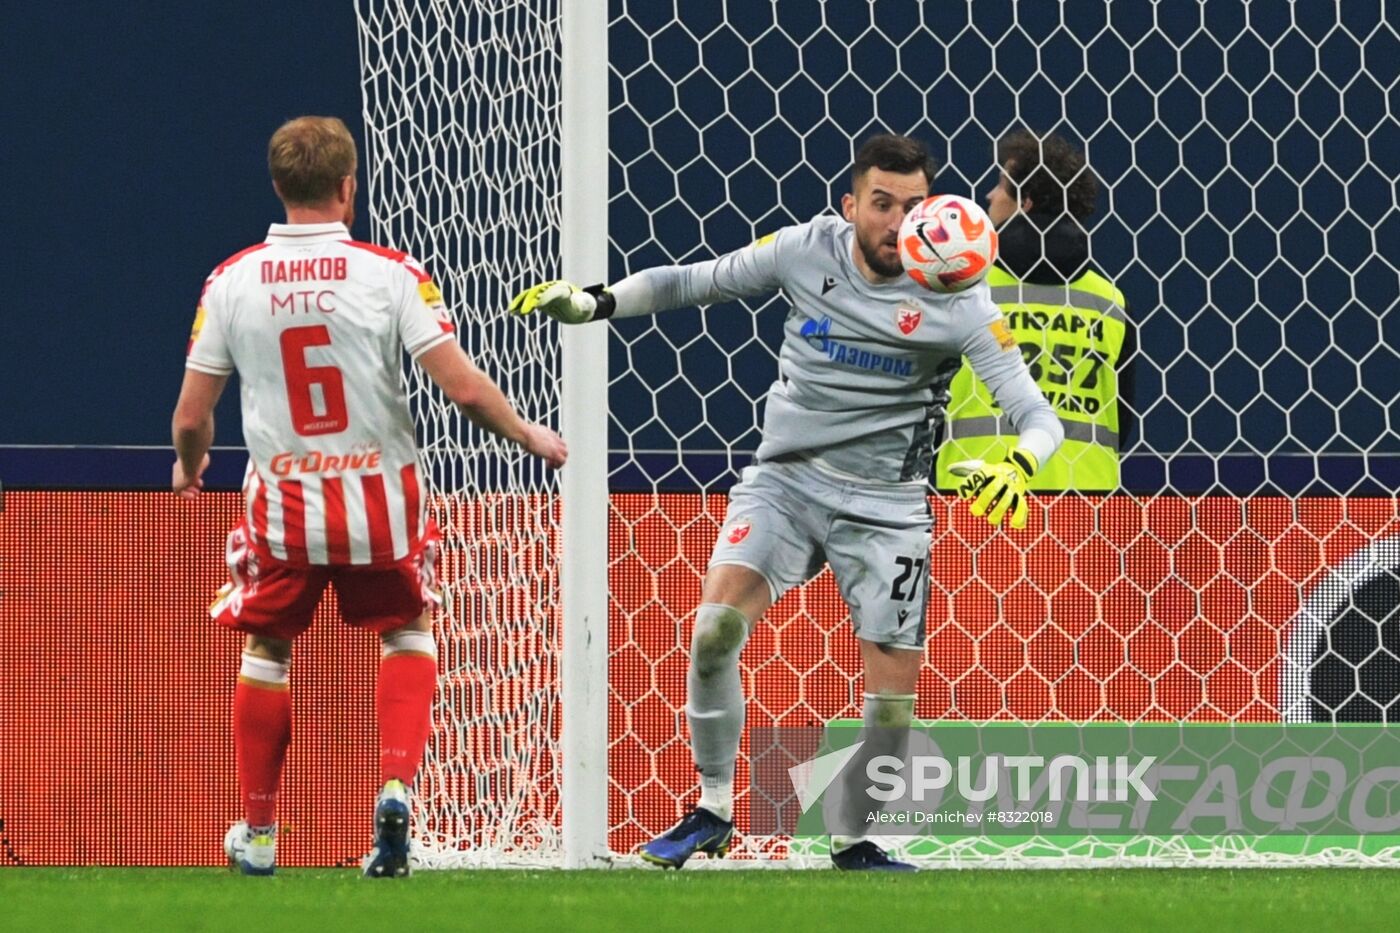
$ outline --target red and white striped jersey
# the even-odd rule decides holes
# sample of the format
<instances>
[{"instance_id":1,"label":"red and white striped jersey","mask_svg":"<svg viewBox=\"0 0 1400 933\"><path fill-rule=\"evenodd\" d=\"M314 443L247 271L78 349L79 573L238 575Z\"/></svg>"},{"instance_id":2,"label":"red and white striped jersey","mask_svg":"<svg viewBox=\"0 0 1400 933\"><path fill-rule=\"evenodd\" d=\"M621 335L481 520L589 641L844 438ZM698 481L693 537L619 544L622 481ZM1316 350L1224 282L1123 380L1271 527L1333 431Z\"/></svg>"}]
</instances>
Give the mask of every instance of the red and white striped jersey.
<instances>
[{"instance_id":1,"label":"red and white striped jersey","mask_svg":"<svg viewBox=\"0 0 1400 933\"><path fill-rule=\"evenodd\" d=\"M205 282L187 355L187 368L215 375L239 373L244 434L250 457L245 487L247 522L254 543L277 559L295 564L379 564L400 560L417 550L425 528L424 484L418 461L414 427L400 375L404 349L414 357L454 336L438 287L422 267L407 254L351 240L343 223L305 225L272 224L266 241L237 253L217 267Z\"/></svg>"}]
</instances>

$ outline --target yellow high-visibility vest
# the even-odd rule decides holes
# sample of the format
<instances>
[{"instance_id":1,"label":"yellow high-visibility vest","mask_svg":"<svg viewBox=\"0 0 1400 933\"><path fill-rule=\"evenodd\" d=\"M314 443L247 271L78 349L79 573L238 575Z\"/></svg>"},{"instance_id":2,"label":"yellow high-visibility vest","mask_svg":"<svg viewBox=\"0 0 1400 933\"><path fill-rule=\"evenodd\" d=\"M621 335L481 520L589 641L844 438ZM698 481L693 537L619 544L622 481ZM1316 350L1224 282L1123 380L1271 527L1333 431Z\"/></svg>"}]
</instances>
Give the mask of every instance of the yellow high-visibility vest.
<instances>
[{"instance_id":1,"label":"yellow high-visibility vest","mask_svg":"<svg viewBox=\"0 0 1400 933\"><path fill-rule=\"evenodd\" d=\"M1023 284L998 266L987 275L992 298L1001 308L1032 375L1054 409L1066 434L1064 444L1028 483L1031 490L1105 492L1119 487L1119 424L1117 370L1127 328L1125 296L1105 278L1092 270L1066 285ZM974 458L996 463L1004 458L1016 440L1016 432L983 383L974 376L966 360L951 385L944 440L937 458L936 485L942 490L954 490L959 480L948 471L949 464Z\"/></svg>"}]
</instances>

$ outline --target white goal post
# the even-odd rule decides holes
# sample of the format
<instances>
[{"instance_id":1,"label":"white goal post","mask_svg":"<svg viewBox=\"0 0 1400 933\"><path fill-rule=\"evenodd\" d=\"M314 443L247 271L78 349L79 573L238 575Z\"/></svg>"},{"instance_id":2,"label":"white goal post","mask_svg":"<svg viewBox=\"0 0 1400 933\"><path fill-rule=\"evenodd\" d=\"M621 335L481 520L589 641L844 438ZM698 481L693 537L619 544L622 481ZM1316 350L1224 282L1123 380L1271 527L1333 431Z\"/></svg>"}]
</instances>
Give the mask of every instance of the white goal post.
<instances>
[{"instance_id":1,"label":"white goal post","mask_svg":"<svg viewBox=\"0 0 1400 933\"><path fill-rule=\"evenodd\" d=\"M559 423L565 436L574 439L562 483L561 609L563 617L561 682L563 711L563 863L566 868L592 867L607 861L607 694L600 686L607 684L608 541L607 416L608 334L602 327L564 328L559 335L563 349ZM607 0L564 1L561 18L562 107L560 140L562 168L561 269L566 280L587 283L606 278L608 266L608 204L606 179L608 167L607 100Z\"/></svg>"}]
</instances>

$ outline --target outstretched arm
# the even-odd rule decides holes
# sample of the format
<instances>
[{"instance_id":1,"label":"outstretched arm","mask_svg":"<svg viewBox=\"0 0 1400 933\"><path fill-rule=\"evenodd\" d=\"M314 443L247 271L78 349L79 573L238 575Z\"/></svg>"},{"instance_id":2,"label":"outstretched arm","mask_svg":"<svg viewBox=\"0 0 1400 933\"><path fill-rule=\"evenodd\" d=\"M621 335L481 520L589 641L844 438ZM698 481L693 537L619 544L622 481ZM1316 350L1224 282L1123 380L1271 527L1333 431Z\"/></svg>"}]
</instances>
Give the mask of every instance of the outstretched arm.
<instances>
[{"instance_id":1,"label":"outstretched arm","mask_svg":"<svg viewBox=\"0 0 1400 933\"><path fill-rule=\"evenodd\" d=\"M985 306L965 311L983 323L970 329L963 344L963 351L975 375L986 384L995 400L1019 435L1016 446L1027 449L1038 464L1043 464L1055 453L1063 440L1063 429L1053 409L1032 377L999 309L984 298ZM970 304L980 296L969 294L966 301Z\"/></svg>"},{"instance_id":2,"label":"outstretched arm","mask_svg":"<svg viewBox=\"0 0 1400 933\"><path fill-rule=\"evenodd\" d=\"M1027 522L1026 483L1057 450L1065 436L1058 417L1034 381L998 308L983 296L984 307L972 306L980 297L971 293L963 301L965 312L980 323L969 329L962 348L976 376L983 381L1020 436L1004 462L996 464L968 461L950 466L950 471L962 478L956 490L961 498L972 500L971 513L998 525L1008 516L1012 528L1023 528Z\"/></svg>"},{"instance_id":3,"label":"outstretched arm","mask_svg":"<svg viewBox=\"0 0 1400 933\"><path fill-rule=\"evenodd\" d=\"M496 435L519 445L531 455L541 458L552 468L560 468L567 458L567 448L563 440L551 429L543 425L526 422L517 414L497 385L473 363L454 339L440 343L418 356L417 360L432 380L470 421Z\"/></svg>"},{"instance_id":4,"label":"outstretched arm","mask_svg":"<svg viewBox=\"0 0 1400 933\"><path fill-rule=\"evenodd\" d=\"M754 243L714 259L685 265L659 266L632 274L609 288L598 286L583 289L562 280L540 283L518 294L510 305L510 313L524 315L539 310L564 323L575 324L612 317L633 317L678 308L705 305L777 291L782 285L779 257L784 230L776 235L762 238Z\"/></svg>"},{"instance_id":5,"label":"outstretched arm","mask_svg":"<svg viewBox=\"0 0 1400 933\"><path fill-rule=\"evenodd\" d=\"M775 238L766 242L761 241L711 260L680 266L662 266L634 273L610 287L616 302L615 317L628 317L655 313L676 308L705 305L774 292L781 286L778 263L779 241Z\"/></svg>"}]
</instances>

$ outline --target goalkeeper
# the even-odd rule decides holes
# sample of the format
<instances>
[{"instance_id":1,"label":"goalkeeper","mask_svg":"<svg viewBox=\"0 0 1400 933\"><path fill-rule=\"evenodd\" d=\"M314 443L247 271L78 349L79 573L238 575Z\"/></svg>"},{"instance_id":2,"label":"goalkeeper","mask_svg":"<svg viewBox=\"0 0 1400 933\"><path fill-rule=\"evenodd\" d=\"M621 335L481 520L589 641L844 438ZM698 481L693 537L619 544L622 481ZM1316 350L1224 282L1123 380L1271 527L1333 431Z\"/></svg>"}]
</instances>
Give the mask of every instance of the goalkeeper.
<instances>
[{"instance_id":1,"label":"goalkeeper","mask_svg":"<svg viewBox=\"0 0 1400 933\"><path fill-rule=\"evenodd\" d=\"M733 835L733 773L745 716L739 655L755 623L784 592L814 577L828 562L853 620L865 672L864 722L907 735L924 648L932 521L926 490L951 384L964 354L1019 433L1005 462L961 464L960 497L970 500L973 514L1020 529L1027 520L1026 480L1054 453L1064 436L1058 419L1031 377L999 310L982 284L960 294L934 294L904 275L897 248L897 234L906 212L928 196L936 165L923 144L911 138L881 134L864 143L856 157L841 217L827 216L786 228L715 260L644 270L605 289L556 281L534 285L512 300L512 314L544 313L566 324L622 318L785 290L790 302L777 379L769 389L760 448L730 495L727 515L710 560L693 629L686 710L701 788L699 803L674 828L641 848L644 860L678 869L695 852L723 856ZM842 869L911 870L851 826L832 838L832 861Z\"/></svg>"}]
</instances>

